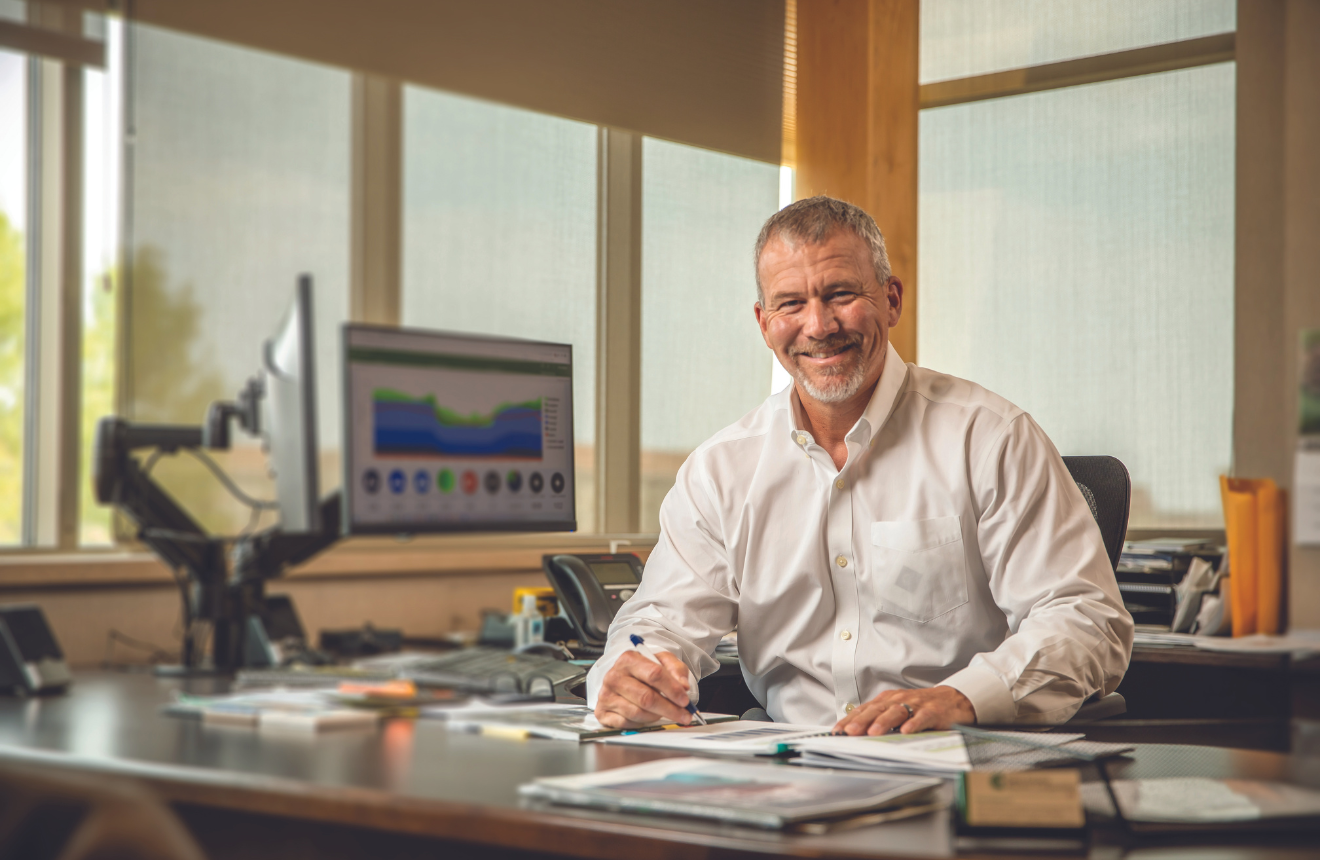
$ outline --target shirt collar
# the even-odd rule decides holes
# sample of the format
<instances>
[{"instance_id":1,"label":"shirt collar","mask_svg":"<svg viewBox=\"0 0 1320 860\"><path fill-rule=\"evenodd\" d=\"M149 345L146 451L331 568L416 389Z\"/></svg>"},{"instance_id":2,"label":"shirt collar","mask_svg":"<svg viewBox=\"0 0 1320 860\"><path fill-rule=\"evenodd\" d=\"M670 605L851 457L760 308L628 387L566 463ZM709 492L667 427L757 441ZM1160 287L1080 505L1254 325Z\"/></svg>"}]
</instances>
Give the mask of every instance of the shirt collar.
<instances>
[{"instance_id":1,"label":"shirt collar","mask_svg":"<svg viewBox=\"0 0 1320 860\"><path fill-rule=\"evenodd\" d=\"M862 415L847 435L848 440L868 444L887 419L893 408L906 380L907 367L890 341L887 346L884 368L868 404ZM774 396L776 408L785 408L788 414L789 437L796 445L801 423L799 419L801 407L795 384L791 384Z\"/></svg>"}]
</instances>

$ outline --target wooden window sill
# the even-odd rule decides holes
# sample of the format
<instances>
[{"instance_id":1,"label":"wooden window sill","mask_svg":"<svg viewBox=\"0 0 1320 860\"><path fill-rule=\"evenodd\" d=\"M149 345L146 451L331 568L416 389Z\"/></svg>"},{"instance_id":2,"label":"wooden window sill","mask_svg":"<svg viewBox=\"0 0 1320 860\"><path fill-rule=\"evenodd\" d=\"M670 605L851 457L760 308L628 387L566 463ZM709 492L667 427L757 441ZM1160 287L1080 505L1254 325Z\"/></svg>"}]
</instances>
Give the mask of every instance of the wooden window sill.
<instances>
[{"instance_id":1,"label":"wooden window sill","mask_svg":"<svg viewBox=\"0 0 1320 860\"><path fill-rule=\"evenodd\" d=\"M656 543L656 535L598 535L490 534L454 536L430 536L401 540L390 538L355 538L344 541L285 574L291 580L341 579L386 576L455 575L492 572L528 572L541 570L541 555L554 552L593 553L609 552L611 541L619 541L618 552L636 552L645 559ZM64 552L32 550L0 553L0 591L87 586L163 585L172 582L172 572L152 554L137 546Z\"/></svg>"}]
</instances>

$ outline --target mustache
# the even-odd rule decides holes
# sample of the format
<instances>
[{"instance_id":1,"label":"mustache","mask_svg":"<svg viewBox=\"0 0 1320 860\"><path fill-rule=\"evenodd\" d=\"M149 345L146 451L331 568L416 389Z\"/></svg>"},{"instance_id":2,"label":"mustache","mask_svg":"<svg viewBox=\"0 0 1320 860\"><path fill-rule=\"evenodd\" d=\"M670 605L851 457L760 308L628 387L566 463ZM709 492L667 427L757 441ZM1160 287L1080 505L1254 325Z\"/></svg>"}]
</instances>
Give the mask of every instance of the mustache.
<instances>
[{"instance_id":1,"label":"mustache","mask_svg":"<svg viewBox=\"0 0 1320 860\"><path fill-rule=\"evenodd\" d=\"M860 335L854 334L839 333L823 339L813 339L803 346L790 347L788 351L790 355L794 356L806 354L816 356L833 354L851 347L861 346L862 339Z\"/></svg>"}]
</instances>

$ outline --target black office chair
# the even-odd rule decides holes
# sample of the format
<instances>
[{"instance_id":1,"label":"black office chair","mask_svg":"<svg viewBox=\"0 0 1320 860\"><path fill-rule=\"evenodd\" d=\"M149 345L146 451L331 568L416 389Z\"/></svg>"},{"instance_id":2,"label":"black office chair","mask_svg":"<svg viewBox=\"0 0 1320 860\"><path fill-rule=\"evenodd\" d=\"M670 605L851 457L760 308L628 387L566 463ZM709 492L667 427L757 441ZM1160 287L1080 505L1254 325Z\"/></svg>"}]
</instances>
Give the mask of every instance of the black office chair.
<instances>
[{"instance_id":1,"label":"black office chair","mask_svg":"<svg viewBox=\"0 0 1320 860\"><path fill-rule=\"evenodd\" d=\"M0 763L0 860L206 860L206 856L173 810L152 791L133 779L96 773L67 772L35 764Z\"/></svg>"},{"instance_id":2,"label":"black office chair","mask_svg":"<svg viewBox=\"0 0 1320 860\"><path fill-rule=\"evenodd\" d=\"M1099 527L1112 567L1117 567L1126 535L1131 495L1131 483L1129 473L1121 461L1111 456L1066 456L1062 459L1086 501Z\"/></svg>"},{"instance_id":3,"label":"black office chair","mask_svg":"<svg viewBox=\"0 0 1320 860\"><path fill-rule=\"evenodd\" d=\"M1062 459L1086 501L1099 527L1112 567L1117 567L1125 539L1130 506L1131 484L1129 473L1121 461L1111 456L1070 456ZM1118 692L1087 701L1069 721L1070 725L1083 724L1126 713L1126 702Z\"/></svg>"}]
</instances>

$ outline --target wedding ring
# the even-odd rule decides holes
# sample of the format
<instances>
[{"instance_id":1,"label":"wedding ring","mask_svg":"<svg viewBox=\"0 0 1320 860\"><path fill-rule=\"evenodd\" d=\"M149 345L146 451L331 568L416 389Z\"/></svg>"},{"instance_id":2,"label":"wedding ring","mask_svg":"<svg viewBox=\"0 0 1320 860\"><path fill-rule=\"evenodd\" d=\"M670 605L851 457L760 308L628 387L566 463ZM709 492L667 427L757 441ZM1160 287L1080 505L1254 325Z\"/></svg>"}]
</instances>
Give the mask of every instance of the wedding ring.
<instances>
[{"instance_id":1,"label":"wedding ring","mask_svg":"<svg viewBox=\"0 0 1320 860\"><path fill-rule=\"evenodd\" d=\"M908 719L911 719L914 715L914 709L906 703L901 702L897 703L906 710L908 715Z\"/></svg>"}]
</instances>

